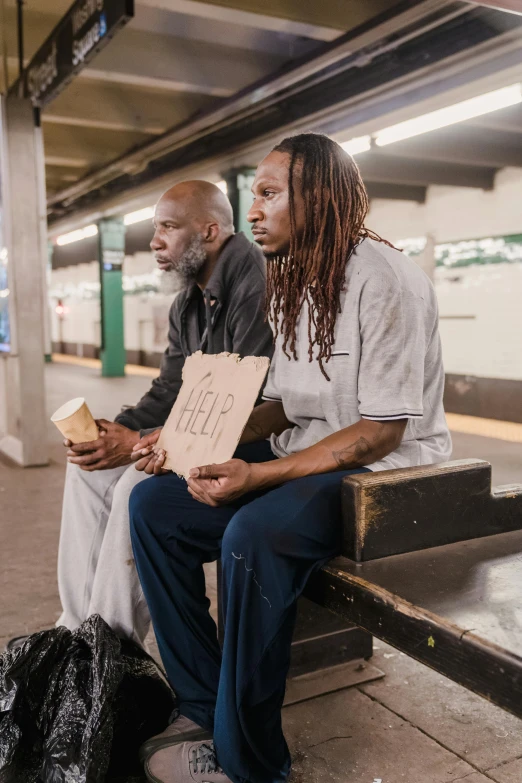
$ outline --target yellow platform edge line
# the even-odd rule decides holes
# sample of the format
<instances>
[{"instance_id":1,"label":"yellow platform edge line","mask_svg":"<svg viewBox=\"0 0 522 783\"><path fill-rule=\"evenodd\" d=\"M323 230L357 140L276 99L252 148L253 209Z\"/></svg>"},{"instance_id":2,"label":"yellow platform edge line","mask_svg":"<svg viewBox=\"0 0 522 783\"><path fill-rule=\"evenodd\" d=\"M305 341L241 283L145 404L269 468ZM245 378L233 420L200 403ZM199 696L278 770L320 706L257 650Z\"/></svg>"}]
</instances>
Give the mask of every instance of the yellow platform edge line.
<instances>
[{"instance_id":1,"label":"yellow platform edge line","mask_svg":"<svg viewBox=\"0 0 522 783\"><path fill-rule=\"evenodd\" d=\"M449 429L454 432L474 435L517 443L522 443L522 423L483 418L461 414L447 413L446 416ZM101 360L65 354L52 354L53 362L95 368L101 368ZM130 364L125 367L126 374L133 376L140 376L154 378L158 376L159 369Z\"/></svg>"},{"instance_id":2,"label":"yellow platform edge line","mask_svg":"<svg viewBox=\"0 0 522 783\"><path fill-rule=\"evenodd\" d=\"M74 365L93 368L101 368L101 361L98 359L74 356L75 355L52 353L52 361L57 363ZM159 368L152 368L139 365L127 364L125 368L126 375L141 376L154 378L159 375Z\"/></svg>"},{"instance_id":3,"label":"yellow platform edge line","mask_svg":"<svg viewBox=\"0 0 522 783\"><path fill-rule=\"evenodd\" d=\"M522 424L514 422L493 419L481 418L462 414L446 413L447 421L450 431L466 434L478 435L483 437L507 441L511 442L522 443Z\"/></svg>"}]
</instances>

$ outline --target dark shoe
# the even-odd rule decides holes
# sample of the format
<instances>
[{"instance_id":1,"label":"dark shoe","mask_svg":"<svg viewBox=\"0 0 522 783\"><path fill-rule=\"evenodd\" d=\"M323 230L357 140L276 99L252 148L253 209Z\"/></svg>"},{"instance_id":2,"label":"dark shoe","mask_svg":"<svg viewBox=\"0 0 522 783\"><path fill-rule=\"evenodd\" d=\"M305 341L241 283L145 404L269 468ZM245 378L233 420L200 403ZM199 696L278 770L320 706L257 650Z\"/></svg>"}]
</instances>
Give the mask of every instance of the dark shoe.
<instances>
[{"instance_id":1,"label":"dark shoe","mask_svg":"<svg viewBox=\"0 0 522 783\"><path fill-rule=\"evenodd\" d=\"M29 637L29 635L25 635L23 636L15 637L9 640L5 647L5 652L10 652L21 648L26 641Z\"/></svg>"},{"instance_id":2,"label":"dark shoe","mask_svg":"<svg viewBox=\"0 0 522 783\"><path fill-rule=\"evenodd\" d=\"M232 783L220 767L217 761L213 741L205 742L183 742L163 748L152 754L144 765L147 779L153 783Z\"/></svg>"},{"instance_id":3,"label":"dark shoe","mask_svg":"<svg viewBox=\"0 0 522 783\"><path fill-rule=\"evenodd\" d=\"M145 763L150 756L158 750L184 741L211 740L212 736L209 732L185 716L179 715L163 732L147 740L141 747L139 751L140 762Z\"/></svg>"}]
</instances>

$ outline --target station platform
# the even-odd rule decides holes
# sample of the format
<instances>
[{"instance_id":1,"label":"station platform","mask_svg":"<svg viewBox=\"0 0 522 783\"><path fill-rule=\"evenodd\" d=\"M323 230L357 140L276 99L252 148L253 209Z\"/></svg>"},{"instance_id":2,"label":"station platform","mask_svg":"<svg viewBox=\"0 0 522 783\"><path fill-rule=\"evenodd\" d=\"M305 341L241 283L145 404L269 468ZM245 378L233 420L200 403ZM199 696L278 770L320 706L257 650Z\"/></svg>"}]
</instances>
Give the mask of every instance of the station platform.
<instances>
[{"instance_id":1,"label":"station platform","mask_svg":"<svg viewBox=\"0 0 522 783\"><path fill-rule=\"evenodd\" d=\"M285 731L295 759L292 783L456 783L519 783L522 779L522 734L519 720L376 639L373 663L385 672L386 678L284 708ZM0 502L3 524L0 529L0 646L11 637L52 627L60 613L56 579L56 560L64 476L65 456L59 433L49 420L48 427L51 461L47 468L22 469L0 460ZM97 361L56 356L46 368L48 416L70 397L85 396L95 416L112 419L124 404L132 404L146 391L156 370L129 366L126 378L101 379ZM505 484L522 480L522 425L448 414L454 442L454 458L479 457L492 462L494 484ZM213 571L208 571L209 597L215 596ZM151 637L151 652L156 650Z\"/></svg>"}]
</instances>

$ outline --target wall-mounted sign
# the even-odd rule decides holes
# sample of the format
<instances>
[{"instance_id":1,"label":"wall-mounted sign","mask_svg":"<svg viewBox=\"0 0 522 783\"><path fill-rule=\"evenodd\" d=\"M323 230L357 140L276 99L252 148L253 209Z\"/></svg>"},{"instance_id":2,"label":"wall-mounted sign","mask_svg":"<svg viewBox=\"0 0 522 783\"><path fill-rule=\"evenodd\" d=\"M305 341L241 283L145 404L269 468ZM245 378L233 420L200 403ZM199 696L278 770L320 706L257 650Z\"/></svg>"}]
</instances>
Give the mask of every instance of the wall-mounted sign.
<instances>
[{"instance_id":1,"label":"wall-mounted sign","mask_svg":"<svg viewBox=\"0 0 522 783\"><path fill-rule=\"evenodd\" d=\"M122 269L124 258L124 251L104 248L102 251L102 265L104 271L122 271Z\"/></svg>"},{"instance_id":2,"label":"wall-mounted sign","mask_svg":"<svg viewBox=\"0 0 522 783\"><path fill-rule=\"evenodd\" d=\"M32 100L34 105L42 107L51 101L68 83L105 45L121 27L127 23L134 15L134 0L76 0L38 51L25 71L25 85L26 93Z\"/></svg>"}]
</instances>

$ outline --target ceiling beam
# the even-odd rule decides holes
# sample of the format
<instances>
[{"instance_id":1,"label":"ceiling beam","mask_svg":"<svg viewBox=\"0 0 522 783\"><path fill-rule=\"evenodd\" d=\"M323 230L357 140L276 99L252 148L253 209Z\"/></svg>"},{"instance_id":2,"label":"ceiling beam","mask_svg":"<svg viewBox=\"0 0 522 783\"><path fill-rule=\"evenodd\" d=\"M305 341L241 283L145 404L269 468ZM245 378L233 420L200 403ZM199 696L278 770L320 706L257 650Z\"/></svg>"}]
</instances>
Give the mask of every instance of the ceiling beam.
<instances>
[{"instance_id":1,"label":"ceiling beam","mask_svg":"<svg viewBox=\"0 0 522 783\"><path fill-rule=\"evenodd\" d=\"M149 135L160 135L166 131L167 127L153 126L149 125L141 126L127 122L113 121L107 121L83 117L83 118L54 113L44 115L42 119L45 123L57 125L66 125L70 126L94 128L118 132L130 132L137 131Z\"/></svg>"},{"instance_id":2,"label":"ceiling beam","mask_svg":"<svg viewBox=\"0 0 522 783\"><path fill-rule=\"evenodd\" d=\"M90 165L90 161L84 158L70 157L59 155L45 154L45 166L52 166L87 169Z\"/></svg>"},{"instance_id":3,"label":"ceiling beam","mask_svg":"<svg viewBox=\"0 0 522 783\"><path fill-rule=\"evenodd\" d=\"M365 180L365 184L369 199L403 200L424 203L426 198L427 187L423 186L407 185L394 184L385 182L378 182Z\"/></svg>"},{"instance_id":4,"label":"ceiling beam","mask_svg":"<svg viewBox=\"0 0 522 783\"><path fill-rule=\"evenodd\" d=\"M195 46L193 41L125 28L95 59L92 67L86 67L78 77L179 92L189 92L220 97L228 97L267 74L267 58L261 53L221 46L209 43L202 47ZM278 68L284 60L276 56L270 56L270 70Z\"/></svg>"},{"instance_id":5,"label":"ceiling beam","mask_svg":"<svg viewBox=\"0 0 522 783\"><path fill-rule=\"evenodd\" d=\"M465 122L466 127L472 127L511 132L518 134L522 134L522 104L517 105L481 116Z\"/></svg>"},{"instance_id":6,"label":"ceiling beam","mask_svg":"<svg viewBox=\"0 0 522 783\"><path fill-rule=\"evenodd\" d=\"M157 77L140 74L137 62L134 68L122 68L118 71L111 68L105 70L90 68L85 69L77 78L87 77L91 80L158 90L177 92L188 92L198 94L209 95L221 98L231 97L235 91L223 86L208 84L204 84L202 80L191 79L187 81Z\"/></svg>"},{"instance_id":7,"label":"ceiling beam","mask_svg":"<svg viewBox=\"0 0 522 783\"><path fill-rule=\"evenodd\" d=\"M368 152L357 156L357 162L364 181L409 185L427 186L431 184L462 187L480 188L486 190L493 188L494 182L495 169L457 164L450 164L428 161L414 160L402 157L389 155L378 152Z\"/></svg>"},{"instance_id":8,"label":"ceiling beam","mask_svg":"<svg viewBox=\"0 0 522 783\"><path fill-rule=\"evenodd\" d=\"M71 174L67 175L63 175L57 176L50 174L46 174L46 189L54 190L58 187L63 187L64 184L76 181L78 177Z\"/></svg>"},{"instance_id":9,"label":"ceiling beam","mask_svg":"<svg viewBox=\"0 0 522 783\"><path fill-rule=\"evenodd\" d=\"M45 169L46 173L46 182L53 181L53 182L60 181L64 181L68 182L77 181L82 176L82 172L77 169L75 170L70 167L46 163Z\"/></svg>"},{"instance_id":10,"label":"ceiling beam","mask_svg":"<svg viewBox=\"0 0 522 783\"><path fill-rule=\"evenodd\" d=\"M204 19L279 33L286 33L297 36L301 36L321 41L332 41L344 31L343 27L331 27L324 24L324 20L319 18L312 22L305 22L297 15L295 19L285 18L276 13L272 14L248 10L239 7L237 2L230 8L230 4L220 5L213 2L197 2L193 0L140 0L140 5L152 8L157 8L180 13L195 17L200 17Z\"/></svg>"},{"instance_id":11,"label":"ceiling beam","mask_svg":"<svg viewBox=\"0 0 522 783\"><path fill-rule=\"evenodd\" d=\"M237 14L235 10L226 21L219 18L221 9L204 4L204 9L217 10L217 14L202 13L198 16L177 12L171 1L158 3L154 0L154 6L140 2L135 8L135 15L130 25L133 29L154 32L191 40L200 44L211 43L289 58L299 57L308 53L321 44L322 41L285 31L276 31L253 25L243 25L238 22ZM332 35L326 40L337 37L342 31L332 31ZM284 26L276 19L271 19L275 26ZM189 4L199 8L200 3Z\"/></svg>"},{"instance_id":12,"label":"ceiling beam","mask_svg":"<svg viewBox=\"0 0 522 783\"><path fill-rule=\"evenodd\" d=\"M518 14L522 14L522 6L519 0L467 0L473 4L484 6L500 10Z\"/></svg>"},{"instance_id":13,"label":"ceiling beam","mask_svg":"<svg viewBox=\"0 0 522 783\"><path fill-rule=\"evenodd\" d=\"M397 0L345 0L295 0L263 0L262 9L258 0L206 0L205 5L214 6L222 10L226 9L235 14L246 13L278 19L292 23L298 22L313 26L319 26L337 30L345 31L353 29L379 14L399 4Z\"/></svg>"},{"instance_id":14,"label":"ceiling beam","mask_svg":"<svg viewBox=\"0 0 522 783\"><path fill-rule=\"evenodd\" d=\"M117 85L106 82L92 82L86 79L75 79L43 112L42 118L45 123L90 127L125 132L136 132L153 135L160 134L187 119L197 111L207 107L217 99L188 93L171 93L166 101L164 92L142 89L130 86Z\"/></svg>"},{"instance_id":15,"label":"ceiling beam","mask_svg":"<svg viewBox=\"0 0 522 783\"><path fill-rule=\"evenodd\" d=\"M459 125L425 134L389 145L385 149L385 155L424 161L463 164L476 167L483 166L487 168L522 167L522 135L497 131L466 127ZM381 154L377 149L375 154Z\"/></svg>"},{"instance_id":16,"label":"ceiling beam","mask_svg":"<svg viewBox=\"0 0 522 783\"><path fill-rule=\"evenodd\" d=\"M45 160L63 157L75 160L82 160L89 168L104 164L126 151L131 146L137 146L148 138L143 133L129 132L124 134L95 128L79 127L64 125L50 125L44 122L43 127Z\"/></svg>"}]
</instances>

